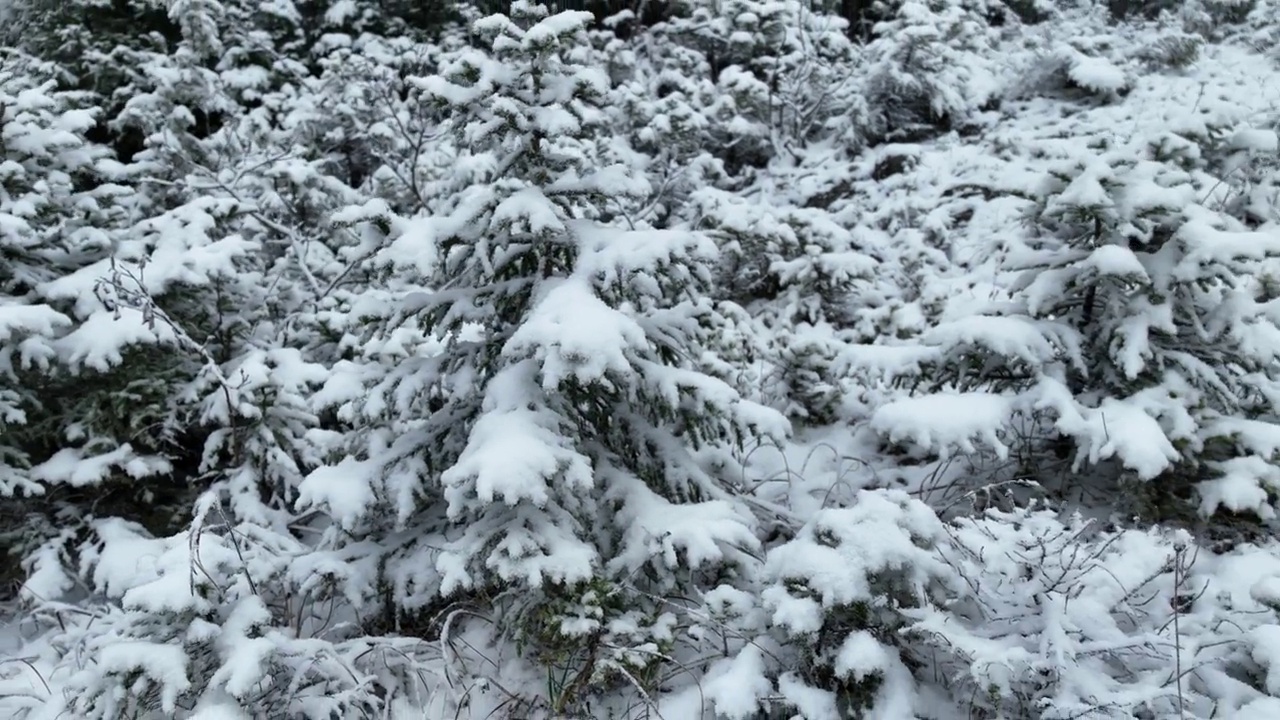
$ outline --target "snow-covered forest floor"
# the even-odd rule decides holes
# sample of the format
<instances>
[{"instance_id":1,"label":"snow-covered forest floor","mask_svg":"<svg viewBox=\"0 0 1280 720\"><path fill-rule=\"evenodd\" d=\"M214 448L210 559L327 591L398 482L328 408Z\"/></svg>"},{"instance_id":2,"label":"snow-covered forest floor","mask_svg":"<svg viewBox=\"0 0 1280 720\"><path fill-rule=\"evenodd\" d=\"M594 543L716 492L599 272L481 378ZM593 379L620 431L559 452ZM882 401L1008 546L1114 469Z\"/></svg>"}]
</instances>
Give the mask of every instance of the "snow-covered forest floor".
<instances>
[{"instance_id":1,"label":"snow-covered forest floor","mask_svg":"<svg viewBox=\"0 0 1280 720\"><path fill-rule=\"evenodd\" d=\"M0 5L0 545L9 556L0 576L0 717L33 720L333 718L692 720L1280 718L1280 53L1280 6L1273 0L1095 3L1046 0L888 0L868 4L788 0L675 0L663 3L438 3L284 0L13 0Z\"/></svg>"}]
</instances>

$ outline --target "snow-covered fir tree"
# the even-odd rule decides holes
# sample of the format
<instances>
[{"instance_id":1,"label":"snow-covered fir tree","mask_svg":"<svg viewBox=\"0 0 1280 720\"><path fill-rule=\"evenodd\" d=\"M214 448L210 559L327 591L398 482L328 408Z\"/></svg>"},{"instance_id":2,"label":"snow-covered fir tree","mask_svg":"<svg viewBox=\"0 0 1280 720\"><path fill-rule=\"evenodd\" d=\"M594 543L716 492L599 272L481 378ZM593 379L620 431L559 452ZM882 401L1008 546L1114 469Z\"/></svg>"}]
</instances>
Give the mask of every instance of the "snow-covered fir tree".
<instances>
[{"instance_id":1,"label":"snow-covered fir tree","mask_svg":"<svg viewBox=\"0 0 1280 720\"><path fill-rule=\"evenodd\" d=\"M966 0L904 0L874 4L887 6L880 9L884 17L873 26L874 38L865 48L867 81L864 90L874 118L868 130L874 137L896 140L926 137L937 128L954 128L964 124L972 114L991 100L998 86L989 48L992 32L987 23L988 4Z\"/></svg>"},{"instance_id":2,"label":"snow-covered fir tree","mask_svg":"<svg viewBox=\"0 0 1280 720\"><path fill-rule=\"evenodd\" d=\"M1231 217L1200 203L1216 182L1144 153L1160 152L1155 148L1102 150L1055 167L1036 191L1029 235L1007 249L1006 264L1017 275L1008 287L1009 301L981 315L939 324L924 336L936 375L954 400L974 392L969 401L1008 403L987 417L997 425L981 431L1000 452L1008 452L999 427L1017 413L1035 418L1073 459L1061 493L1090 492L1092 467L1100 467L1110 489L1136 495L1133 505L1116 509L1164 519L1223 509L1271 518L1267 439L1275 433L1269 403L1276 359L1266 340L1277 328L1263 309L1268 299L1255 277L1267 277L1277 238L1269 229L1250 231ZM922 439L924 428L896 428L892 412L884 421L891 434ZM1198 505L1181 508L1193 486L1200 488ZM1018 468L1038 480L1048 480L1042 469ZM939 435L929 442L950 442Z\"/></svg>"},{"instance_id":3,"label":"snow-covered fir tree","mask_svg":"<svg viewBox=\"0 0 1280 720\"><path fill-rule=\"evenodd\" d=\"M127 395L114 397L109 393L84 397L74 390L84 382L79 371L107 370L114 347L98 342L77 343L67 338L83 328L75 307L50 292L51 285L109 255L128 219L122 200L129 188L111 183L115 168L106 150L86 140L97 110L87 95L57 89L57 67L10 50L0 77L2 175L0 179L0 215L3 219L4 379L3 491L7 522L5 546L31 563L33 548L63 535L63 529L79 521L78 488L105 480L114 459L119 466L134 463L139 477L164 471L163 462L148 462L147 448L121 443L126 431L146 428L146 415L139 413L136 427L120 410L128 404ZM147 394L147 386L162 380L144 375L132 377L134 398ZM88 454L104 456L97 471L85 472L89 465L75 462ZM128 393L131 379L124 379L115 389ZM21 584L21 571L8 575L9 583Z\"/></svg>"},{"instance_id":4,"label":"snow-covered fir tree","mask_svg":"<svg viewBox=\"0 0 1280 720\"><path fill-rule=\"evenodd\" d=\"M557 679L547 690L523 699L531 712L584 711L604 688L651 693L681 640L672 631L697 619L675 600L747 572L758 546L753 508L741 498L732 468L700 461L697 449L762 433L785 434L783 419L744 400L722 379L707 374L700 359L716 310L703 294L715 260L715 244L690 230L633 230L604 223L650 192L647 183L608 161L603 109L607 78L590 66L582 13L549 14L540 6L516 3L510 16L493 16L474 25L486 44L459 56L442 74L419 81L446 110L446 126L468 150L457 160L470 182L440 214L412 219L372 215L364 218L391 226L386 263L431 273L433 291L403 293L386 330L420 328L440 341L372 375L368 398L342 398L359 420L361 443L346 460L313 473L302 485L302 502L334 515L333 542L348 546L350 533L387 548L376 581L391 622L466 598L493 616L496 642L512 643L531 666Z\"/></svg>"}]
</instances>

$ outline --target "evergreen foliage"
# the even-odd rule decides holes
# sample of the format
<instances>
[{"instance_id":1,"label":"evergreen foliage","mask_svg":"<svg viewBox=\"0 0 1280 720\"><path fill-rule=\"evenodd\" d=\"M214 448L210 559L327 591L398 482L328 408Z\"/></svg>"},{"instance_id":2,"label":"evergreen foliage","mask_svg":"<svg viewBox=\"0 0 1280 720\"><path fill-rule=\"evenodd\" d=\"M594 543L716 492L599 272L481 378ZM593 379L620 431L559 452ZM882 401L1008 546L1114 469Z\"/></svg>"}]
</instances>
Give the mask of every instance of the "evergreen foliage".
<instances>
[{"instance_id":1,"label":"evergreen foliage","mask_svg":"<svg viewBox=\"0 0 1280 720\"><path fill-rule=\"evenodd\" d=\"M1280 717L1280 546L1275 540L1280 478L1280 153L1274 0L1087 4L1027 0L590 0L447 2L340 0L11 0L0 12L0 550L0 715L21 719L459 718L670 720Z\"/></svg>"}]
</instances>

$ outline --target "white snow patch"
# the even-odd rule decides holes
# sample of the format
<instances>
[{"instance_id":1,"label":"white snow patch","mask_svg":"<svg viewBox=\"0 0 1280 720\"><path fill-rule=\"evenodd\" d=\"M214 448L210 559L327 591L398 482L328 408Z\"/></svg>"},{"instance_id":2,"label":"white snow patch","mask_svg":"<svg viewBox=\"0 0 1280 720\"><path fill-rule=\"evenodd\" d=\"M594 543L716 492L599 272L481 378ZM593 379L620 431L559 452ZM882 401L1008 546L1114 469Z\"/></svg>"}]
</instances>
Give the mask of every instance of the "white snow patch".
<instances>
[{"instance_id":1,"label":"white snow patch","mask_svg":"<svg viewBox=\"0 0 1280 720\"><path fill-rule=\"evenodd\" d=\"M1007 425L1014 411L1014 401L1009 397L993 393L969 392L965 393L943 393L895 400L884 405L875 411L871 419L871 427L893 442L909 441L919 447L945 455L957 448L964 453L977 452L977 443L984 443L993 448L1003 458L1009 450L998 435Z\"/></svg>"}]
</instances>

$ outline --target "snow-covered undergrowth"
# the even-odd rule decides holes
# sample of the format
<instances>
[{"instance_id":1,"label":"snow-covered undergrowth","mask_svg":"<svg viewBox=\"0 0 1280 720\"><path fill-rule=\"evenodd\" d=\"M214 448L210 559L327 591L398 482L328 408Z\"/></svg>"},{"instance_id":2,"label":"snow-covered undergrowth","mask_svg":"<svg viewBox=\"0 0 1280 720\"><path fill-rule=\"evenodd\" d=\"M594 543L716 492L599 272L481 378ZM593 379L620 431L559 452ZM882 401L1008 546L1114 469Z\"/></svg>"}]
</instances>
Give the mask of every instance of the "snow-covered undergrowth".
<instances>
[{"instance_id":1,"label":"snow-covered undergrowth","mask_svg":"<svg viewBox=\"0 0 1280 720\"><path fill-rule=\"evenodd\" d=\"M1280 718L1280 412L1280 9L1268 0L1129 3L1131 11L1052 1L898 0L867 4L847 18L800 0L707 0L549 8L533 4L144 0L121 2L14 0L0 68L0 544L9 554L0 647L0 716L18 718L457 718L866 719Z\"/></svg>"}]
</instances>

